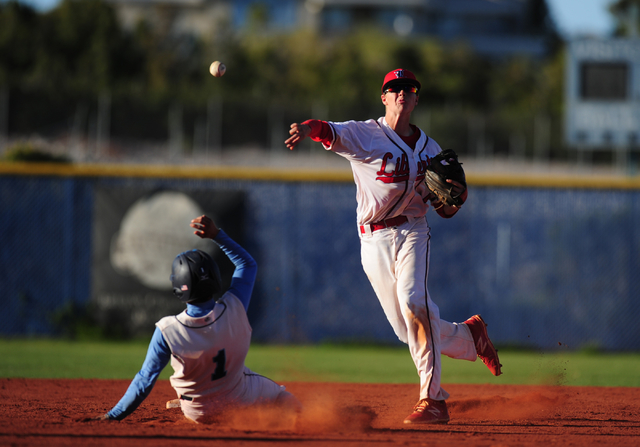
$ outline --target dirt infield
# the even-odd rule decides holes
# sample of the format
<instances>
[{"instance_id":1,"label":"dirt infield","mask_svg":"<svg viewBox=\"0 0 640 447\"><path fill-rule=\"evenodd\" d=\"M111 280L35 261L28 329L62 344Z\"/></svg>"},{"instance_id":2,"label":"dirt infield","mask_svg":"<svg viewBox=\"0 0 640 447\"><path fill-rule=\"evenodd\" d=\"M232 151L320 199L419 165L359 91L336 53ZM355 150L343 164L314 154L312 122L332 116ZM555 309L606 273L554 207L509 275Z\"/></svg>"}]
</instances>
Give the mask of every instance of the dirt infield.
<instances>
[{"instance_id":1,"label":"dirt infield","mask_svg":"<svg viewBox=\"0 0 640 447\"><path fill-rule=\"evenodd\" d=\"M297 421L282 421L278 415L261 410L231 416L217 425L197 425L184 420L180 409L165 409L165 402L176 397L167 380L160 381L140 408L122 422L86 421L88 417L103 414L117 402L129 385L129 380L88 380L0 379L0 446L202 446L206 445L251 446L287 445L291 446L426 445L432 446L459 445L469 446L588 445L640 445L640 388L553 387L498 385L445 385L452 396L448 402L452 421L447 425L405 427L402 422L417 399L418 385L319 383L294 382L284 384L304 403L305 409Z\"/></svg>"}]
</instances>

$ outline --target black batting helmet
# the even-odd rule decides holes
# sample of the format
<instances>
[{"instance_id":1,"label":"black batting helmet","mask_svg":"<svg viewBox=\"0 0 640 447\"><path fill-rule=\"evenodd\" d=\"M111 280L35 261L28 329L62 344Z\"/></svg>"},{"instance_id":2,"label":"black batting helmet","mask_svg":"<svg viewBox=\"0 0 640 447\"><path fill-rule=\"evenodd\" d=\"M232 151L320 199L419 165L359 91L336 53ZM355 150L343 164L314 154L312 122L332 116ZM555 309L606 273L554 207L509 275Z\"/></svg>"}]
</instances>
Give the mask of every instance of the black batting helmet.
<instances>
[{"instance_id":1,"label":"black batting helmet","mask_svg":"<svg viewBox=\"0 0 640 447\"><path fill-rule=\"evenodd\" d=\"M180 254L173 260L171 279L174 295L184 303L204 302L212 298L212 296L220 291L222 287L219 269L216 263L210 255L203 251L195 249Z\"/></svg>"}]
</instances>

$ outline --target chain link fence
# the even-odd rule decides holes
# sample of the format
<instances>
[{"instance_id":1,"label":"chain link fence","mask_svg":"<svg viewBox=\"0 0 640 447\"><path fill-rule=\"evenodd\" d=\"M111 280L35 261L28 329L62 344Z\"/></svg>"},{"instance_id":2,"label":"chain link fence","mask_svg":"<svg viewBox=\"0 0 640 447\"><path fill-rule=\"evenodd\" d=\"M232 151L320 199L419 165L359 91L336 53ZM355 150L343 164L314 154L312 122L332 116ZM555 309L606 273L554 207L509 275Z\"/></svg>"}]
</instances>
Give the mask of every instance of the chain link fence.
<instances>
[{"instance_id":1,"label":"chain link fence","mask_svg":"<svg viewBox=\"0 0 640 447\"><path fill-rule=\"evenodd\" d=\"M178 252L191 248L189 221L199 211L213 215L254 257L260 266L249 313L256 341L272 343L364 342L398 344L360 265L359 242L355 224L355 186L349 181L287 181L268 179L172 178L168 167L164 176L109 176L2 174L0 178L0 233L2 237L0 280L4 290L0 334L6 337L69 335L80 320L96 326L104 336L149 337L158 318L182 309L171 293L168 280L171 262ZM461 321L478 312L490 323L490 334L498 345L552 349L558 346L624 351L640 349L640 265L640 190L636 188L519 187L474 184L471 178L469 199L457 217L445 221L430 211L428 217L432 230L429 290L444 320ZM228 281L233 266L216 252Z\"/></svg>"}]
</instances>

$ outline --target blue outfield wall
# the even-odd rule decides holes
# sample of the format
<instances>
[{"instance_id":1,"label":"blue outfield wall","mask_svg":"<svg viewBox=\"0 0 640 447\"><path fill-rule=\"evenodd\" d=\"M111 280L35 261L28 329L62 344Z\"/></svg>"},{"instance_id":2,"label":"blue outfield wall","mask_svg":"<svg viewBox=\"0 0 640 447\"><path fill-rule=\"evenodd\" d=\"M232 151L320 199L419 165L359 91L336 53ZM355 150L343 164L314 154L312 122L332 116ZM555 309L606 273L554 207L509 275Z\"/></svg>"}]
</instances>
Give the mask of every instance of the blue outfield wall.
<instances>
[{"instance_id":1,"label":"blue outfield wall","mask_svg":"<svg viewBox=\"0 0 640 447\"><path fill-rule=\"evenodd\" d=\"M355 224L355 189L349 173L295 172L246 168L225 169L20 165L1 165L0 170L0 229L2 236L0 283L3 287L0 332L2 336L56 335L61 329L54 323L56 315L71 302L81 307L95 299L95 252L97 232L100 222L95 222L97 191L162 190L197 196L210 191L223 201L225 197L243 197L241 228L231 228L258 263L259 270L249 315L254 331L254 341L273 343L362 342L399 343L388 324L360 264L359 241ZM597 347L608 350L640 350L640 232L640 183L636 178L595 182L584 179L557 185L550 179L469 176L470 198L454 219L444 220L431 211L427 214L433 232L429 290L444 320L462 321L474 313L482 313L496 344L535 347L543 349ZM154 322L138 319L150 337ZM144 296L132 313L145 314ZM153 244L141 244L136 250L143 251Z\"/></svg>"}]
</instances>

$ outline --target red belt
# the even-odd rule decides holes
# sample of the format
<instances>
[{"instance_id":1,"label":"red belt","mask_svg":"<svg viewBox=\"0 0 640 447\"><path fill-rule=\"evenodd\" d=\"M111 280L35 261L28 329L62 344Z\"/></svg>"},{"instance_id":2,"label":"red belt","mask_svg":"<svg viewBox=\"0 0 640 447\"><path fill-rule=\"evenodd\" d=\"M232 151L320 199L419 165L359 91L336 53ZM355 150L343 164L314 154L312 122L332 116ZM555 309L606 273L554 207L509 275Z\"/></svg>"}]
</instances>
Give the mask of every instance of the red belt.
<instances>
[{"instance_id":1,"label":"red belt","mask_svg":"<svg viewBox=\"0 0 640 447\"><path fill-rule=\"evenodd\" d=\"M403 224L409 221L407 217L402 215L393 218L387 219L383 221L373 223L369 225L371 232L390 227L398 226ZM366 226L360 226L360 230L363 235L367 232L365 230Z\"/></svg>"}]
</instances>

